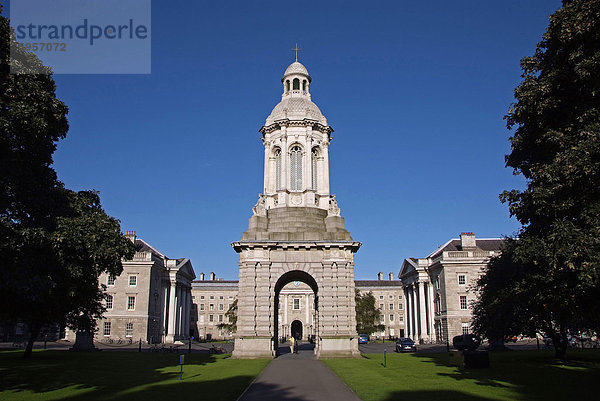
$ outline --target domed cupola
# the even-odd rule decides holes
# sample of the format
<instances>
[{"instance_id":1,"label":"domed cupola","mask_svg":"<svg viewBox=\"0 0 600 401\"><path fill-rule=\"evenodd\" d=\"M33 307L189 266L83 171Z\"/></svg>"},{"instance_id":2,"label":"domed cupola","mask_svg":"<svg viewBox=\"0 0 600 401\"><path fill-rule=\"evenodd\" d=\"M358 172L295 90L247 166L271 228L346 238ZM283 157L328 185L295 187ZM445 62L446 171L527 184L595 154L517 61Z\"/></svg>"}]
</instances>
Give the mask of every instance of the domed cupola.
<instances>
[{"instance_id":1,"label":"domed cupola","mask_svg":"<svg viewBox=\"0 0 600 401\"><path fill-rule=\"evenodd\" d=\"M269 126L274 123L282 120L297 121L310 120L326 126L328 122L316 104L312 102L309 88L312 80L306 68L303 64L296 60L287 67L281 81L283 85L283 92L281 102L276 105L266 120L265 126Z\"/></svg>"}]
</instances>

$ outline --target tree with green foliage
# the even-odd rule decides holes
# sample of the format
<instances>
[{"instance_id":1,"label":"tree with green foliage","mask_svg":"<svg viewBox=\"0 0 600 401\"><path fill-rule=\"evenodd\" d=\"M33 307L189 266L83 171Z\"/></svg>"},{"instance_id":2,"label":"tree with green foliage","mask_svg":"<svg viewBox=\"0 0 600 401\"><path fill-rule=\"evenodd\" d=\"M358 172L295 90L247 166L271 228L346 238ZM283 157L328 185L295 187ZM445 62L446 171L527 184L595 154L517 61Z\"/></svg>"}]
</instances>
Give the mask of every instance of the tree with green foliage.
<instances>
[{"instance_id":1,"label":"tree with green foliage","mask_svg":"<svg viewBox=\"0 0 600 401\"><path fill-rule=\"evenodd\" d=\"M522 225L518 240L508 243L508 257L490 264L486 279L480 281L482 298L490 301L489 306L475 309L476 319L487 320L491 331L494 324L517 325L526 333L532 326L553 338L557 357L565 358L568 332L582 330L597 330L600 326L600 192L600 0L563 0L563 6L550 17L550 23L533 56L522 59L523 80L515 91L516 102L512 105L506 118L508 129L515 129L511 141L511 153L506 156L506 165L525 178L527 183L526 190L505 191L501 196L502 201L508 203L510 212ZM512 294L511 304L519 306L507 324L492 314L510 311L497 302L508 293ZM503 277L503 270L507 270L507 277Z\"/></svg>"},{"instance_id":2,"label":"tree with green foliage","mask_svg":"<svg viewBox=\"0 0 600 401\"><path fill-rule=\"evenodd\" d=\"M42 327L49 324L65 324L79 331L92 331L96 320L103 312L103 289L98 282L99 275L104 272L117 275L122 271L121 259L133 257L134 246L120 231L119 221L104 213L97 193L86 191L75 193L64 188L52 167L52 157L58 141L66 136L68 125L66 117L68 109L55 95L55 84L49 68L43 66L38 58L18 44L6 18L0 16L0 184L4 190L0 194L0 252L2 256L0 270L0 319L27 323L30 335L25 354L26 358L31 355L32 347Z\"/></svg>"},{"instance_id":3,"label":"tree with green foliage","mask_svg":"<svg viewBox=\"0 0 600 401\"><path fill-rule=\"evenodd\" d=\"M228 323L222 323L218 324L218 328L227 332L232 333L236 332L237 328L237 318L238 302L237 297L229 307L225 315Z\"/></svg>"},{"instance_id":4,"label":"tree with green foliage","mask_svg":"<svg viewBox=\"0 0 600 401\"><path fill-rule=\"evenodd\" d=\"M385 329L385 325L380 324L380 320L381 312L377 309L375 297L373 296L372 292L361 294L359 290L356 290L355 297L356 309L356 318L357 324L356 329L359 334L366 334L370 335L376 332L380 332Z\"/></svg>"}]
</instances>

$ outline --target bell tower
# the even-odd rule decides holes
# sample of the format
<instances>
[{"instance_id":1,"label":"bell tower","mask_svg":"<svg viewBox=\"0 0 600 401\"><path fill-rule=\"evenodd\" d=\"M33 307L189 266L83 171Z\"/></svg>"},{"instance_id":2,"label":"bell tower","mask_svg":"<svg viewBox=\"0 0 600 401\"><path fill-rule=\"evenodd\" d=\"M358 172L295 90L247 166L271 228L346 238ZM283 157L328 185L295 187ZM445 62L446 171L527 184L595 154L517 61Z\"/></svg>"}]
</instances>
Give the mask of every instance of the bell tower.
<instances>
[{"instance_id":1,"label":"bell tower","mask_svg":"<svg viewBox=\"0 0 600 401\"><path fill-rule=\"evenodd\" d=\"M240 255L237 332L235 338L234 358L276 357L278 352L279 302L279 293L288 282L301 281L309 285L314 293L314 315L309 319L316 332L314 353L318 356L332 356L353 357L359 356L356 329L354 271L353 255L361 246L360 242L354 241L346 229L335 196L330 194L329 179L329 146L333 130L317 106L312 102L310 90L312 80L305 66L297 61L297 55L296 60L288 66L283 75L281 100L273 109L260 131L264 149L264 181L263 192L252 209L248 230L244 232L240 241L231 244Z\"/></svg>"},{"instance_id":2,"label":"bell tower","mask_svg":"<svg viewBox=\"0 0 600 401\"><path fill-rule=\"evenodd\" d=\"M286 207L312 207L328 210L332 199L329 192L329 160L328 155L332 129L319 109L311 100L310 87L312 80L306 68L300 62L296 61L288 66L281 80L283 88L281 100L275 107L260 130L264 147L264 189L257 205L268 209Z\"/></svg>"}]
</instances>

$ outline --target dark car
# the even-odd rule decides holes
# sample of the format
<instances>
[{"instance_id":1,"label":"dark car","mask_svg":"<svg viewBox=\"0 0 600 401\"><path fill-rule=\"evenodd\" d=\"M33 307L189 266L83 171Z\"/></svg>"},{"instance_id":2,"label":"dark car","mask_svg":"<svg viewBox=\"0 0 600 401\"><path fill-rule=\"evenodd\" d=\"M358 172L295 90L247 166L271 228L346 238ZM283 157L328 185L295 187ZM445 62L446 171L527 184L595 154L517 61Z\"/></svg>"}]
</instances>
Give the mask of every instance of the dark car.
<instances>
[{"instance_id":1,"label":"dark car","mask_svg":"<svg viewBox=\"0 0 600 401\"><path fill-rule=\"evenodd\" d=\"M395 348L396 352L415 352L416 350L416 346L413 340L409 338L399 338L396 342L396 346Z\"/></svg>"},{"instance_id":2,"label":"dark car","mask_svg":"<svg viewBox=\"0 0 600 401\"><path fill-rule=\"evenodd\" d=\"M466 350L475 351L481 344L481 338L473 334L462 334L464 335L455 336L453 339L453 345L457 350L462 351Z\"/></svg>"},{"instance_id":3,"label":"dark car","mask_svg":"<svg viewBox=\"0 0 600 401\"><path fill-rule=\"evenodd\" d=\"M358 343L361 344L367 344L369 339L369 336L366 334L359 334L358 339Z\"/></svg>"}]
</instances>

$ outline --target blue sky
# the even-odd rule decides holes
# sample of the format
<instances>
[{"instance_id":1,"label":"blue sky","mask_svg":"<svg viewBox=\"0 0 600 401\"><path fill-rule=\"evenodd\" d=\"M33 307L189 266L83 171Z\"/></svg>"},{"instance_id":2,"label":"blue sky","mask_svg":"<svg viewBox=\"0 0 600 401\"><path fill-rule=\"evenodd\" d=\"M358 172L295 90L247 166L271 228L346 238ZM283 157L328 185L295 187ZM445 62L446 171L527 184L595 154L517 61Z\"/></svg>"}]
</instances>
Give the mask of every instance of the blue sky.
<instances>
[{"instance_id":1,"label":"blue sky","mask_svg":"<svg viewBox=\"0 0 600 401\"><path fill-rule=\"evenodd\" d=\"M258 130L281 97L281 75L294 58L291 49L297 41L302 50L299 58L312 75L311 96L335 130L330 150L331 192L336 194L348 231L363 245L355 257L357 279L374 279L378 271L398 273L404 257L422 257L462 231L472 231L479 237L495 237L513 233L520 227L497 197L505 189L524 187L523 179L504 167L504 156L510 150L504 118L520 78L519 59L533 53L548 23L548 16L561 5L558 0L498 1L386 1L345 1L286 2L264 1L152 1L152 73L148 75L56 75L57 95L69 106L70 132L55 154L55 168L69 189L97 189L107 212L121 220L123 230L136 230L138 235L170 257L189 257L197 273L215 271L220 278L237 279L238 256L229 244L240 239L263 184L263 148Z\"/></svg>"}]
</instances>

